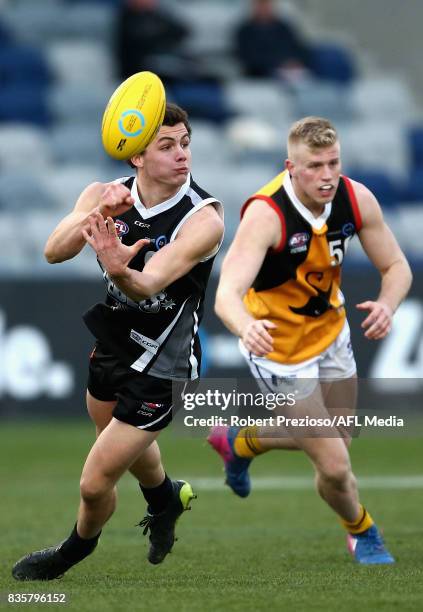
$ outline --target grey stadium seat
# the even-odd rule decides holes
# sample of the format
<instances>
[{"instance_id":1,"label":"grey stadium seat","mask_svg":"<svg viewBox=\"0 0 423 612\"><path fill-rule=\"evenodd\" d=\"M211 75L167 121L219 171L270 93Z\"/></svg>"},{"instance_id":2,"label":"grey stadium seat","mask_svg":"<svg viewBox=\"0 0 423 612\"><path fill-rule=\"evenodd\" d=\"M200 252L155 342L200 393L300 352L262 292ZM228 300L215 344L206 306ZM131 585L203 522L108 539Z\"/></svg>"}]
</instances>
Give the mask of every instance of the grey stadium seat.
<instances>
[{"instance_id":1,"label":"grey stadium seat","mask_svg":"<svg viewBox=\"0 0 423 612\"><path fill-rule=\"evenodd\" d=\"M47 209L54 210L58 203L50 192L39 172L36 174L29 171L15 168L8 171L4 171L0 173L0 211L7 211L22 212Z\"/></svg>"},{"instance_id":2,"label":"grey stadium seat","mask_svg":"<svg viewBox=\"0 0 423 612\"><path fill-rule=\"evenodd\" d=\"M46 132L40 128L24 123L0 123L0 167L2 170L10 168L18 168L22 171L22 160L26 158L31 168L44 168L49 166L51 162L51 155L48 140L46 136Z\"/></svg>"},{"instance_id":3,"label":"grey stadium seat","mask_svg":"<svg viewBox=\"0 0 423 612\"><path fill-rule=\"evenodd\" d=\"M102 167L98 165L78 164L69 164L58 167L52 172L43 177L47 188L52 195L58 202L58 206L65 212L70 212L73 208L79 195L86 186L91 183L97 181L109 181L117 177L113 175ZM121 177L125 175L126 171L125 165L123 164Z\"/></svg>"},{"instance_id":4,"label":"grey stadium seat","mask_svg":"<svg viewBox=\"0 0 423 612\"><path fill-rule=\"evenodd\" d=\"M50 131L49 138L49 142L51 154L54 161L61 164L81 164L86 163L90 164L105 163L108 161L101 142L101 135L100 124L96 122L88 123L60 123L55 125Z\"/></svg>"},{"instance_id":5,"label":"grey stadium seat","mask_svg":"<svg viewBox=\"0 0 423 612\"><path fill-rule=\"evenodd\" d=\"M49 89L48 102L50 111L56 121L76 123L77 122L81 123L92 122L100 126L104 110L106 106L107 102L114 90L115 84L111 86L106 84L102 85L98 84L94 87L90 87L83 83L71 83L67 84L57 84Z\"/></svg>"},{"instance_id":6,"label":"grey stadium seat","mask_svg":"<svg viewBox=\"0 0 423 612\"><path fill-rule=\"evenodd\" d=\"M55 41L46 48L46 54L51 68L60 81L66 83L80 83L93 88L99 85L103 85L110 86L112 92L113 90L115 69L112 55L108 46L98 42L83 40L74 40L66 41Z\"/></svg>"}]
</instances>

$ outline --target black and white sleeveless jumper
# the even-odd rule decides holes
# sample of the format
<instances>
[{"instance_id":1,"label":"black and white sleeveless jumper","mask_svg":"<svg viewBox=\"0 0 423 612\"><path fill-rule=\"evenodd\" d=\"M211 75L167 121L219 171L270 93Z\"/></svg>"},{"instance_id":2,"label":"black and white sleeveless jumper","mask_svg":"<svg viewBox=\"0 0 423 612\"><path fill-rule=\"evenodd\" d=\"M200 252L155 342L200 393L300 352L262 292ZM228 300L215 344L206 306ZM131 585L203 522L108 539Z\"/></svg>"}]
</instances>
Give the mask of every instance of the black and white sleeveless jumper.
<instances>
[{"instance_id":1,"label":"black and white sleeveless jumper","mask_svg":"<svg viewBox=\"0 0 423 612\"><path fill-rule=\"evenodd\" d=\"M202 318L205 293L213 262L218 250L200 262L186 274L155 295L138 302L132 300L115 285L103 269L103 275L107 288L107 295L105 303L96 304L85 313L84 321L95 337L122 362L136 371L160 378L179 380L193 380L199 376L201 360L201 349L198 333L198 328ZM150 238L150 244L143 248L129 264L131 268L142 271L146 262L160 249L174 240L183 224L194 214L205 206L211 204L220 209L221 203L202 189L189 176L186 182L172 198L151 208L145 208L140 200L135 177L126 177L115 181L128 186L135 201L134 207L114 219L119 237L124 244L131 245L141 238Z\"/></svg>"}]
</instances>

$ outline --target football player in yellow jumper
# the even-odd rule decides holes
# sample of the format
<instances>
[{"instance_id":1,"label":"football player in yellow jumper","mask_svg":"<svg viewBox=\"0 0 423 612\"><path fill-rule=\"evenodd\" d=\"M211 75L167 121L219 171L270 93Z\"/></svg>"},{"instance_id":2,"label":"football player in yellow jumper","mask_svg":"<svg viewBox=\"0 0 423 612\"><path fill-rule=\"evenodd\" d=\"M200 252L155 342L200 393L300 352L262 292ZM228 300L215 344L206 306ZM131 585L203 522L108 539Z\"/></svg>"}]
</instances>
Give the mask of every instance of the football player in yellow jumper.
<instances>
[{"instance_id":1,"label":"football player in yellow jumper","mask_svg":"<svg viewBox=\"0 0 423 612\"><path fill-rule=\"evenodd\" d=\"M279 408L279 413L288 417L316 417L315 423L340 409L346 414L354 414L357 381L355 363L341 289L341 268L350 240L357 234L365 252L381 275L381 289L376 301L367 300L356 307L367 313L361 326L368 340L380 340L390 332L394 313L408 292L411 282L410 268L394 236L385 223L377 199L365 186L342 175L340 145L336 130L327 119L307 117L292 125L288 139L288 155L284 171L247 200L242 209L240 226L224 261L216 301L216 312L230 331L240 338L240 348L261 390L276 393L296 388L296 405ZM300 449L306 453L315 466L317 492L337 514L348 533L349 550L361 564L393 563L394 559L386 549L379 532L370 515L360 502L348 451L350 432L344 428L329 427L324 430L312 425L306 428L287 426L283 429L268 427L215 427L208 440L225 462L226 482L236 494L245 498L250 492L249 463L258 455L272 449Z\"/></svg>"}]
</instances>

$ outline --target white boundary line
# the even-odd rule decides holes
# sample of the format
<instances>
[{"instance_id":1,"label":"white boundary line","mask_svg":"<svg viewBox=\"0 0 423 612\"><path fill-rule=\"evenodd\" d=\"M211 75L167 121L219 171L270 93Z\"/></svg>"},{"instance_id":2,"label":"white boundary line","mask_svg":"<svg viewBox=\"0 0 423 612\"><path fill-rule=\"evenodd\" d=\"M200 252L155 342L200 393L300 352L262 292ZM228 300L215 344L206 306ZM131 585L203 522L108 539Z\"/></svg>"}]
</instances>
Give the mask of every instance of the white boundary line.
<instances>
[{"instance_id":1,"label":"white boundary line","mask_svg":"<svg viewBox=\"0 0 423 612\"><path fill-rule=\"evenodd\" d=\"M358 489L383 489L387 490L398 489L423 489L423 475L399 475L381 476L376 476L358 477ZM314 483L312 478L299 476L285 477L252 477L252 486L253 490L305 490L314 488ZM188 481L195 489L207 491L216 491L223 490L224 481L224 477L185 477L184 475L183 479Z\"/></svg>"}]
</instances>

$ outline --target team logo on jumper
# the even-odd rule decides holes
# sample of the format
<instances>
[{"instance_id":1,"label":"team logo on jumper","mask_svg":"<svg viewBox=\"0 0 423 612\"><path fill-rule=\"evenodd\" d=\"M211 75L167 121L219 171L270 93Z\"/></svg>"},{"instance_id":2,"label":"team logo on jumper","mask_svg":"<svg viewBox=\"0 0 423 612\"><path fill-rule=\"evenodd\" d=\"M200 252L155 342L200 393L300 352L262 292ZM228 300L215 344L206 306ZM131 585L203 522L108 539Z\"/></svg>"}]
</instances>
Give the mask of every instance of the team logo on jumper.
<instances>
[{"instance_id":1,"label":"team logo on jumper","mask_svg":"<svg viewBox=\"0 0 423 612\"><path fill-rule=\"evenodd\" d=\"M123 221L119 219L115 219L115 225L118 237L120 237L128 233L129 232L129 228L127 224Z\"/></svg>"},{"instance_id":2,"label":"team logo on jumper","mask_svg":"<svg viewBox=\"0 0 423 612\"><path fill-rule=\"evenodd\" d=\"M311 236L306 232L301 232L293 235L290 239L288 244L290 248L290 253L294 253L303 252L307 250L307 244Z\"/></svg>"},{"instance_id":3,"label":"team logo on jumper","mask_svg":"<svg viewBox=\"0 0 423 612\"><path fill-rule=\"evenodd\" d=\"M158 250L162 248L167 244L167 240L166 236L162 235L158 237L157 237L154 242L156 249Z\"/></svg>"},{"instance_id":4,"label":"team logo on jumper","mask_svg":"<svg viewBox=\"0 0 423 612\"><path fill-rule=\"evenodd\" d=\"M146 299L139 302L139 307L142 311L150 314L154 314L158 313L161 309L168 310L172 310L176 303L172 298L168 298L167 294L163 291L156 294Z\"/></svg>"},{"instance_id":5,"label":"team logo on jumper","mask_svg":"<svg viewBox=\"0 0 423 612\"><path fill-rule=\"evenodd\" d=\"M345 223L342 228L342 234L344 237L348 237L353 235L355 231L355 227L353 223L349 222L347 223Z\"/></svg>"}]
</instances>

